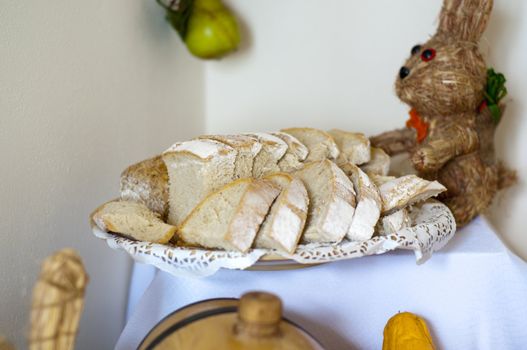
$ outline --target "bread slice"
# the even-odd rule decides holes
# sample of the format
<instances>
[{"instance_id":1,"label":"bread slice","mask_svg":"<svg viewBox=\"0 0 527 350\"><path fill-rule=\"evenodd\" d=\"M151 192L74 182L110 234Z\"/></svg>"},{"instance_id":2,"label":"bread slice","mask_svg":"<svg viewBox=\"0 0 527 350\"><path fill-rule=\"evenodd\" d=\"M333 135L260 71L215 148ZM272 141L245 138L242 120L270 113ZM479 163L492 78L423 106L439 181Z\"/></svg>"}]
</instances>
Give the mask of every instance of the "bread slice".
<instances>
[{"instance_id":1,"label":"bread slice","mask_svg":"<svg viewBox=\"0 0 527 350\"><path fill-rule=\"evenodd\" d=\"M377 233L380 235L388 235L399 231L412 225L412 221L407 209L403 207L403 209L398 210L391 214L386 216L382 217L377 227Z\"/></svg>"},{"instance_id":2,"label":"bread slice","mask_svg":"<svg viewBox=\"0 0 527 350\"><path fill-rule=\"evenodd\" d=\"M116 233L138 240L164 244L168 242L175 235L176 227L167 224L162 221L157 214L150 210L148 207L141 203L130 201L112 201L99 208L93 216L93 220L101 230Z\"/></svg>"},{"instance_id":3,"label":"bread slice","mask_svg":"<svg viewBox=\"0 0 527 350\"><path fill-rule=\"evenodd\" d=\"M386 153L380 148L371 147L371 158L369 162L361 166L362 170L369 175L380 175L385 176L389 173L390 167L390 156Z\"/></svg>"},{"instance_id":4,"label":"bread slice","mask_svg":"<svg viewBox=\"0 0 527 350\"><path fill-rule=\"evenodd\" d=\"M280 188L281 192L273 204L270 211L262 225L259 231L254 244L256 248L264 248L281 250L293 254L303 231L306 220L309 201L307 191L301 180L285 173L275 173L267 176L264 178Z\"/></svg>"},{"instance_id":5,"label":"bread slice","mask_svg":"<svg viewBox=\"0 0 527 350\"><path fill-rule=\"evenodd\" d=\"M280 132L275 132L271 134L283 140L288 146L288 150L282 158L278 163L280 170L286 172L292 172L301 168L302 168L307 157L309 152L306 146L293 136L286 133Z\"/></svg>"},{"instance_id":6,"label":"bread slice","mask_svg":"<svg viewBox=\"0 0 527 350\"><path fill-rule=\"evenodd\" d=\"M159 214L163 220L168 214L168 204L169 200L168 189L168 175L166 167L160 155L132 165L127 168L122 172L120 182L120 191L121 199L138 202L146 205L151 210Z\"/></svg>"},{"instance_id":7,"label":"bread slice","mask_svg":"<svg viewBox=\"0 0 527 350\"><path fill-rule=\"evenodd\" d=\"M333 138L327 132L312 128L289 128L287 129L282 129L281 131L291 135L297 139L308 148L309 152L305 162L320 161L326 159L336 160L339 154L339 150Z\"/></svg>"},{"instance_id":8,"label":"bread slice","mask_svg":"<svg viewBox=\"0 0 527 350\"><path fill-rule=\"evenodd\" d=\"M379 186L379 189L383 203L383 207L382 214L387 215L417 202L423 201L429 198L436 196L440 193L446 191L446 188L437 181L428 181L413 175L407 175L385 182Z\"/></svg>"},{"instance_id":9,"label":"bread slice","mask_svg":"<svg viewBox=\"0 0 527 350\"><path fill-rule=\"evenodd\" d=\"M199 137L199 139L206 139L218 141L231 147L237 151L235 163L234 177L235 179L251 177L255 158L261 150L262 146L258 141L251 137L244 135L204 135Z\"/></svg>"},{"instance_id":10,"label":"bread slice","mask_svg":"<svg viewBox=\"0 0 527 350\"><path fill-rule=\"evenodd\" d=\"M357 165L363 164L369 162L371 158L370 143L369 139L364 134L360 133L349 132L337 129L333 129L328 131L335 141L340 151L339 155L337 159L337 164L351 163Z\"/></svg>"},{"instance_id":11,"label":"bread slice","mask_svg":"<svg viewBox=\"0 0 527 350\"><path fill-rule=\"evenodd\" d=\"M280 192L279 188L268 181L260 179L245 178L234 181L206 197L199 205L195 207L187 218L178 229L179 238L187 244L196 245L209 248L218 248L246 252L251 246L259 229L273 202Z\"/></svg>"},{"instance_id":12,"label":"bread slice","mask_svg":"<svg viewBox=\"0 0 527 350\"><path fill-rule=\"evenodd\" d=\"M303 242L316 242L321 243L340 242L347 233L353 218L355 203L355 194L352 183L349 179L337 165L328 160L324 160L307 164L304 168L294 173L294 175L303 181L307 189L309 198L309 206L307 222L303 237Z\"/></svg>"},{"instance_id":13,"label":"bread slice","mask_svg":"<svg viewBox=\"0 0 527 350\"><path fill-rule=\"evenodd\" d=\"M344 173L350 177L355 189L357 202L352 222L347 234L348 239L355 241L364 241L370 239L374 233L376 225L379 219L382 207L382 200L378 189L371 179L358 167L351 163L347 163L340 166Z\"/></svg>"},{"instance_id":14,"label":"bread slice","mask_svg":"<svg viewBox=\"0 0 527 350\"><path fill-rule=\"evenodd\" d=\"M220 188L234 179L236 152L233 148L217 141L209 140L194 140L186 142L175 144L163 153L163 159L167 167L169 178L169 208L168 223L177 226L183 221L194 207L210 193Z\"/></svg>"},{"instance_id":15,"label":"bread slice","mask_svg":"<svg viewBox=\"0 0 527 350\"><path fill-rule=\"evenodd\" d=\"M368 175L375 185L378 188L387 182L395 180L398 177L392 176L388 176L371 174L369 175Z\"/></svg>"},{"instance_id":16,"label":"bread slice","mask_svg":"<svg viewBox=\"0 0 527 350\"><path fill-rule=\"evenodd\" d=\"M246 135L253 138L262 145L262 149L255 158L253 167L252 176L256 178L259 178L268 174L280 171L278 164L279 162L286 153L288 149L286 142L276 136L266 133L247 133Z\"/></svg>"}]
</instances>

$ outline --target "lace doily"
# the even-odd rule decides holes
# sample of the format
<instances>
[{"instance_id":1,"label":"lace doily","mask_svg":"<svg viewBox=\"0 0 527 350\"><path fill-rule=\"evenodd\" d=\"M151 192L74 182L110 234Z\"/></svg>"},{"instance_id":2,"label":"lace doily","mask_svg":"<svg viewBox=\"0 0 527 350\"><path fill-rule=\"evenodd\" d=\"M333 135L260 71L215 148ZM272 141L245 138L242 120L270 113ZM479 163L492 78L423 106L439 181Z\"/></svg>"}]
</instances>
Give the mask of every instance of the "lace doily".
<instances>
[{"instance_id":1,"label":"lace doily","mask_svg":"<svg viewBox=\"0 0 527 350\"><path fill-rule=\"evenodd\" d=\"M152 265L175 276L208 276L213 274L221 268L234 269L245 269L255 264L261 264L257 261L267 254L277 255L290 260L284 263L315 264L378 254L397 249L413 250L418 264L423 263L430 258L433 252L442 248L453 236L456 230L455 220L449 209L443 204L434 200L430 200L420 205L413 207L410 214L414 226L386 236L376 236L364 242L354 242L345 240L338 244L315 244L299 245L296 252L292 255L273 250L261 249L253 249L247 253L170 246L159 244L133 240L117 235L101 231L96 225L92 224L92 229L95 236L105 240L110 248L124 250L136 261Z\"/></svg>"}]
</instances>

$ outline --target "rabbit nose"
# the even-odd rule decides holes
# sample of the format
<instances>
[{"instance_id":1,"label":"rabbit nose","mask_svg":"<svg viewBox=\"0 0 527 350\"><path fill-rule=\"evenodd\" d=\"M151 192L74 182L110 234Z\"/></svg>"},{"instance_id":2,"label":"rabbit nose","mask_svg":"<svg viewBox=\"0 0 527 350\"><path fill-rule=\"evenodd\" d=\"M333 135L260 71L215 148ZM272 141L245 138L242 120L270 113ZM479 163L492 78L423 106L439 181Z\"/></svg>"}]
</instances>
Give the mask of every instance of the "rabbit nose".
<instances>
[{"instance_id":1,"label":"rabbit nose","mask_svg":"<svg viewBox=\"0 0 527 350\"><path fill-rule=\"evenodd\" d=\"M403 79L407 77L410 73L410 69L404 66L400 68L399 75L400 79Z\"/></svg>"}]
</instances>

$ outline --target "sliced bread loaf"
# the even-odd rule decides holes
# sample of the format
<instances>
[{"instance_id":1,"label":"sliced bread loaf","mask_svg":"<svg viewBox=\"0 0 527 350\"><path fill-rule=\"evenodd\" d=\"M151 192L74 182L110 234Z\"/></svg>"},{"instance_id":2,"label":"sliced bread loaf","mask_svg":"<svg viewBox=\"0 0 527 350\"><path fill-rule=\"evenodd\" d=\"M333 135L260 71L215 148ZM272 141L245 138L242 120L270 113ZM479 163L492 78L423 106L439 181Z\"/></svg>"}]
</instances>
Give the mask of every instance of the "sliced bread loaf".
<instances>
[{"instance_id":1,"label":"sliced bread loaf","mask_svg":"<svg viewBox=\"0 0 527 350\"><path fill-rule=\"evenodd\" d=\"M309 201L306 188L300 179L294 178L290 175L285 173L275 173L267 176L264 178L280 188L281 192L274 202L269 213L261 226L255 241L255 247L281 250L293 254L303 231L306 220Z\"/></svg>"},{"instance_id":2,"label":"sliced bread loaf","mask_svg":"<svg viewBox=\"0 0 527 350\"><path fill-rule=\"evenodd\" d=\"M259 229L273 202L280 192L279 188L266 180L246 178L234 181L208 196L195 207L178 229L179 238L185 243L210 248L218 248L246 252L251 246Z\"/></svg>"},{"instance_id":3,"label":"sliced bread loaf","mask_svg":"<svg viewBox=\"0 0 527 350\"><path fill-rule=\"evenodd\" d=\"M382 175L370 174L369 176L370 178L378 188L384 184L388 182L396 179L398 177L392 176L386 176Z\"/></svg>"},{"instance_id":4,"label":"sliced bread loaf","mask_svg":"<svg viewBox=\"0 0 527 350\"><path fill-rule=\"evenodd\" d=\"M175 235L176 227L164 223L157 214L141 203L130 201L114 201L105 204L94 213L93 219L99 228L104 231L117 233L137 240L166 244Z\"/></svg>"},{"instance_id":5,"label":"sliced bread loaf","mask_svg":"<svg viewBox=\"0 0 527 350\"><path fill-rule=\"evenodd\" d=\"M149 209L159 214L163 220L168 214L168 175L166 167L161 156L157 156L129 166L122 172L120 182L120 192L122 200L126 200L133 201L145 204Z\"/></svg>"},{"instance_id":6,"label":"sliced bread loaf","mask_svg":"<svg viewBox=\"0 0 527 350\"><path fill-rule=\"evenodd\" d=\"M351 163L341 164L341 169L349 176L354 186L357 198L357 203L351 225L347 233L347 237L353 241L362 241L370 239L374 233L375 227L379 219L382 207L382 200L378 189L371 179L358 167Z\"/></svg>"},{"instance_id":7,"label":"sliced bread loaf","mask_svg":"<svg viewBox=\"0 0 527 350\"><path fill-rule=\"evenodd\" d=\"M370 145L370 141L364 134L360 133L349 132L337 129L333 129L328 131L335 141L340 151L339 155L337 159L337 164L341 164L350 163L358 165L369 162L371 157Z\"/></svg>"},{"instance_id":8,"label":"sliced bread loaf","mask_svg":"<svg viewBox=\"0 0 527 350\"><path fill-rule=\"evenodd\" d=\"M231 147L237 151L235 163L234 177L235 179L251 177L255 158L262 149L262 145L254 138L244 135L205 135L198 138L201 139L206 139L218 141Z\"/></svg>"},{"instance_id":9,"label":"sliced bread loaf","mask_svg":"<svg viewBox=\"0 0 527 350\"><path fill-rule=\"evenodd\" d=\"M194 207L210 193L230 182L234 179L235 163L237 152L231 147L219 142L211 140L193 140L186 142L175 144L163 153L163 159L167 167L169 178L169 208L168 223L177 226L183 221Z\"/></svg>"},{"instance_id":10,"label":"sliced bread loaf","mask_svg":"<svg viewBox=\"0 0 527 350\"><path fill-rule=\"evenodd\" d=\"M417 202L423 201L429 198L436 196L440 193L446 191L446 188L437 181L428 181L413 175L408 175L390 180L383 183L378 187L380 192L383 203L382 214L387 215Z\"/></svg>"},{"instance_id":11,"label":"sliced bread loaf","mask_svg":"<svg viewBox=\"0 0 527 350\"><path fill-rule=\"evenodd\" d=\"M371 158L369 162L360 166L362 170L369 175L380 175L385 176L389 173L390 167L390 156L386 153L380 148L371 147Z\"/></svg>"},{"instance_id":12,"label":"sliced bread loaf","mask_svg":"<svg viewBox=\"0 0 527 350\"><path fill-rule=\"evenodd\" d=\"M293 136L286 133L280 132L275 132L271 134L283 140L287 144L288 148L286 153L278 163L280 170L286 172L292 172L301 168L302 168L307 157L309 152L306 146Z\"/></svg>"},{"instance_id":13,"label":"sliced bread loaf","mask_svg":"<svg viewBox=\"0 0 527 350\"><path fill-rule=\"evenodd\" d=\"M297 139L309 149L309 153L306 159L307 162L318 161L326 159L330 159L334 160L338 158L339 152L337 145L331 135L324 131L312 128L289 128L287 129L282 129L281 131L291 135Z\"/></svg>"},{"instance_id":14,"label":"sliced bread loaf","mask_svg":"<svg viewBox=\"0 0 527 350\"><path fill-rule=\"evenodd\" d=\"M273 135L266 133L248 133L247 136L251 137L257 141L262 145L262 149L255 158L253 167L252 176L256 178L259 178L268 174L280 171L278 164L279 162L286 153L288 149L287 144L281 139Z\"/></svg>"},{"instance_id":15,"label":"sliced bread loaf","mask_svg":"<svg viewBox=\"0 0 527 350\"><path fill-rule=\"evenodd\" d=\"M314 162L308 164L302 169L294 173L294 176L302 180L307 189L309 198L309 206L307 222L303 237L303 242L318 242L323 243L336 242L340 242L347 233L353 218L355 203L355 193L351 181L337 165L327 159L322 161Z\"/></svg>"}]
</instances>

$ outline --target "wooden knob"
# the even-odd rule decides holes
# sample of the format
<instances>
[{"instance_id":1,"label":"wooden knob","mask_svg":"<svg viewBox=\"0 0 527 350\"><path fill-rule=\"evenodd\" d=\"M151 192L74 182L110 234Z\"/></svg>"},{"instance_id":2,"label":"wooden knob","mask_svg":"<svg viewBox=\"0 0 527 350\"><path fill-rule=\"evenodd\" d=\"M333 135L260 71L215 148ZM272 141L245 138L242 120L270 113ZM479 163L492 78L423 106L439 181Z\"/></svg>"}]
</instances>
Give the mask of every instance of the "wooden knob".
<instances>
[{"instance_id":1,"label":"wooden knob","mask_svg":"<svg viewBox=\"0 0 527 350\"><path fill-rule=\"evenodd\" d=\"M245 294L241 297L238 312L238 317L239 321L236 328L238 332L248 333L249 335L258 337L265 336L272 336L279 333L279 327L282 317L282 302L277 296L269 293L261 292L250 292Z\"/></svg>"}]
</instances>

